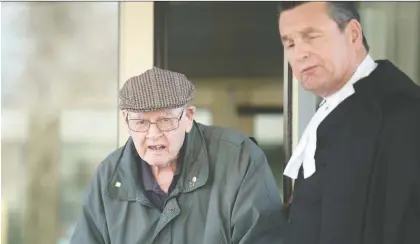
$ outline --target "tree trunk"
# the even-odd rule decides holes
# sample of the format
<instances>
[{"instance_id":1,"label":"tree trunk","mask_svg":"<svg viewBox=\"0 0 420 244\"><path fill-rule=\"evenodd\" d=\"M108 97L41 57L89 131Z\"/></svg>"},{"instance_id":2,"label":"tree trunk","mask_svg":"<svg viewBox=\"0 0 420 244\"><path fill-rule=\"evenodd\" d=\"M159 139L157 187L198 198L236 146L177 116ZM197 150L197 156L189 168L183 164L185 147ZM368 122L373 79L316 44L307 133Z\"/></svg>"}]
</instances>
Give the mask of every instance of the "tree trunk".
<instances>
[{"instance_id":1,"label":"tree trunk","mask_svg":"<svg viewBox=\"0 0 420 244\"><path fill-rule=\"evenodd\" d=\"M60 154L61 150L60 129L60 121L62 102L57 94L62 91L56 89L58 83L65 85L66 79L57 64L61 60L60 56L65 44L63 36L72 36L73 28L69 13L72 3L28 3L30 19L27 25L32 33L29 34L32 39L34 46L33 52L28 55L25 74L22 81L23 87L28 88L28 94L34 95L33 100L29 107L29 123L27 151L27 184L24 223L24 243L39 244L57 244L60 225L59 207L60 203Z\"/></svg>"},{"instance_id":2,"label":"tree trunk","mask_svg":"<svg viewBox=\"0 0 420 244\"><path fill-rule=\"evenodd\" d=\"M27 161L28 179L26 202L25 226L24 243L39 244L56 244L59 231L59 193L60 183L59 179L60 145L60 131L58 115L53 117L44 116L37 111L33 111L30 118L30 123L28 139L28 157Z\"/></svg>"}]
</instances>

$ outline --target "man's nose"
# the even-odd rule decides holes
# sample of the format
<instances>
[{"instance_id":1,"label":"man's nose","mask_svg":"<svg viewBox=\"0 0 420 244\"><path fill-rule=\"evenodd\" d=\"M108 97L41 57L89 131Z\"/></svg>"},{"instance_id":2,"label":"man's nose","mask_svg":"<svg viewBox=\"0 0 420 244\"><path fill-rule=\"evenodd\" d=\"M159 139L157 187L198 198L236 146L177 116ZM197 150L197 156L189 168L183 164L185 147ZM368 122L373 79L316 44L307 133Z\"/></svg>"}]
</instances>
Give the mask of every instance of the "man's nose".
<instances>
[{"instance_id":1,"label":"man's nose","mask_svg":"<svg viewBox=\"0 0 420 244\"><path fill-rule=\"evenodd\" d=\"M295 54L295 58L298 60L303 60L309 57L309 49L308 45L303 42L298 42L294 44L296 45L295 46L294 50Z\"/></svg>"},{"instance_id":2,"label":"man's nose","mask_svg":"<svg viewBox=\"0 0 420 244\"><path fill-rule=\"evenodd\" d=\"M155 139L153 140L160 138L158 137L162 136L162 133L158 127L157 124L150 124L150 126L148 132L148 137L151 139Z\"/></svg>"}]
</instances>

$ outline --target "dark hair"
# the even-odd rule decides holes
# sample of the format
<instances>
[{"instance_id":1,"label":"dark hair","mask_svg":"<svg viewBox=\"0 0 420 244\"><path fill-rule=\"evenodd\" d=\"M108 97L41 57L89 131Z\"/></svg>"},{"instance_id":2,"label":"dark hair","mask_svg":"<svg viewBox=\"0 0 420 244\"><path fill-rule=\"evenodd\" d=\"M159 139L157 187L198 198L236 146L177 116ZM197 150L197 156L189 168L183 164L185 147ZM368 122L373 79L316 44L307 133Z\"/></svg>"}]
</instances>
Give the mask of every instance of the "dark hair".
<instances>
[{"instance_id":1,"label":"dark hair","mask_svg":"<svg viewBox=\"0 0 420 244\"><path fill-rule=\"evenodd\" d=\"M353 19L357 20L360 24L360 16L357 10L356 2L348 2L333 1L325 3L328 5L329 13L330 17L336 22L340 30L344 30L348 23ZM278 4L278 17L284 11L293 9L296 7L305 3L310 3L307 1L293 1L289 2L282 2ZM364 34L362 31L363 40L363 44L367 52L370 49Z\"/></svg>"}]
</instances>

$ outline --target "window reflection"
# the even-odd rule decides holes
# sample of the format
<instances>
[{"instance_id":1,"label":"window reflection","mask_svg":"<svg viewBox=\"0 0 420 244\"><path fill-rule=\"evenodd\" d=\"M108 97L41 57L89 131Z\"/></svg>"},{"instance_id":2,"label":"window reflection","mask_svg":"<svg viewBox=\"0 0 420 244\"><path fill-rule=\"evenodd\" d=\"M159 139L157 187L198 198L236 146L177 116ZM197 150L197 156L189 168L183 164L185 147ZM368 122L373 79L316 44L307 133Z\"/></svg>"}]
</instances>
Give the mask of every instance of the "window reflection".
<instances>
[{"instance_id":1,"label":"window reflection","mask_svg":"<svg viewBox=\"0 0 420 244\"><path fill-rule=\"evenodd\" d=\"M2 48L1 56L2 62L2 129L2 243L14 244L29 243L34 244L67 243L75 225L81 208L82 196L93 171L106 155L117 147L118 131L117 127L118 55L118 3L56 2L35 3L25 2L2 2Z\"/></svg>"}]
</instances>

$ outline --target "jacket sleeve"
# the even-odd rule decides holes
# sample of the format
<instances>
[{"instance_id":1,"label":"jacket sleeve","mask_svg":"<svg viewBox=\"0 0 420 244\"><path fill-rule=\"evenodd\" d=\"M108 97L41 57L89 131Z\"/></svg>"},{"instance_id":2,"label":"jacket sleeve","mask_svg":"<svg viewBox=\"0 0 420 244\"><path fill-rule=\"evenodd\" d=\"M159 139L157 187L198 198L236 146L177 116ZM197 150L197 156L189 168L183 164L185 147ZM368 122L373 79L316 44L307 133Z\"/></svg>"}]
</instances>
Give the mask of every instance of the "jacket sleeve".
<instances>
[{"instance_id":1,"label":"jacket sleeve","mask_svg":"<svg viewBox=\"0 0 420 244\"><path fill-rule=\"evenodd\" d=\"M70 244L109 244L108 235L105 219L104 208L102 197L101 183L100 182L99 171L97 171L93 179L85 192L85 196L82 209L82 212L76 227L70 240Z\"/></svg>"},{"instance_id":2,"label":"jacket sleeve","mask_svg":"<svg viewBox=\"0 0 420 244\"><path fill-rule=\"evenodd\" d=\"M281 212L282 206L278 188L273 175L262 150L257 145L252 145L252 150L256 156L248 157L249 161L248 167L244 176L235 200L232 212L231 220L232 236L232 243L245 244L277 244L282 243L284 220Z\"/></svg>"}]
</instances>

